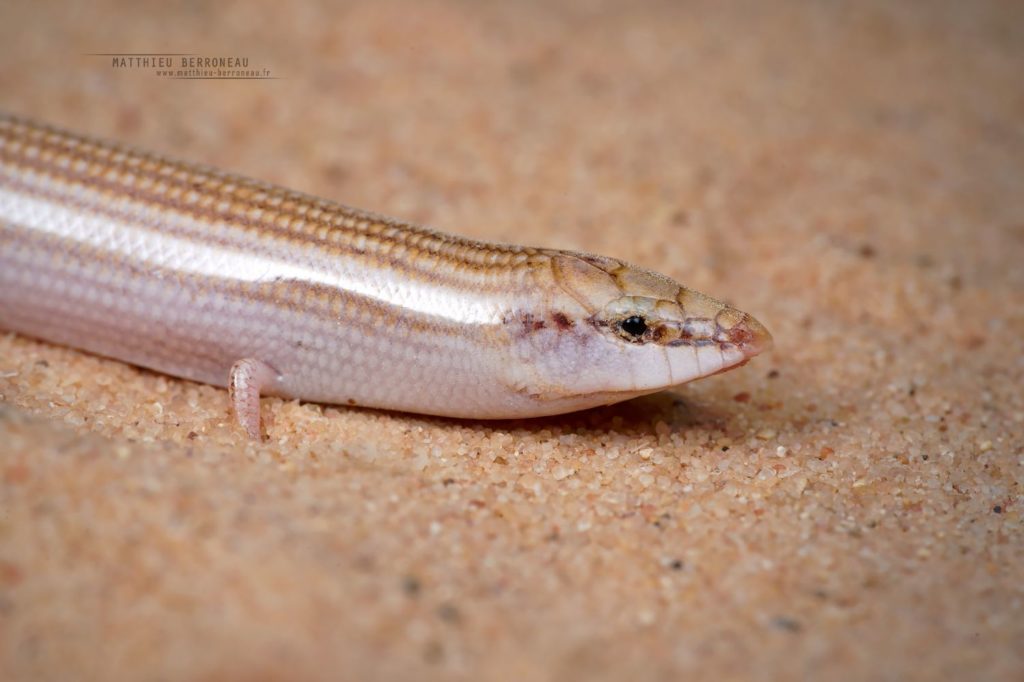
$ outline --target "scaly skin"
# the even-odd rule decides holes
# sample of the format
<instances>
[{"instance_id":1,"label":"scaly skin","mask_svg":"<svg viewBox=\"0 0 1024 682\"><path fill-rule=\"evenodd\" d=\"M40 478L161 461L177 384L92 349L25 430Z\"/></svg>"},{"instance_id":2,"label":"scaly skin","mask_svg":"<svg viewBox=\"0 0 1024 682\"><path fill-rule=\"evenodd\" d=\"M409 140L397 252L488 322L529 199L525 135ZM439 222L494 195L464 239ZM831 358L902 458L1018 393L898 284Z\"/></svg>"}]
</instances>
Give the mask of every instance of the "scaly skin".
<instances>
[{"instance_id":1,"label":"scaly skin","mask_svg":"<svg viewBox=\"0 0 1024 682\"><path fill-rule=\"evenodd\" d=\"M485 243L444 234L274 186L0 115L0 327L200 382L230 387L239 421L253 438L259 435L259 394L271 394L308 400L471 418L506 418L550 415L614 402L667 388L739 365L770 346L771 336L754 318L652 272L609 258L566 251Z\"/></svg>"}]
</instances>

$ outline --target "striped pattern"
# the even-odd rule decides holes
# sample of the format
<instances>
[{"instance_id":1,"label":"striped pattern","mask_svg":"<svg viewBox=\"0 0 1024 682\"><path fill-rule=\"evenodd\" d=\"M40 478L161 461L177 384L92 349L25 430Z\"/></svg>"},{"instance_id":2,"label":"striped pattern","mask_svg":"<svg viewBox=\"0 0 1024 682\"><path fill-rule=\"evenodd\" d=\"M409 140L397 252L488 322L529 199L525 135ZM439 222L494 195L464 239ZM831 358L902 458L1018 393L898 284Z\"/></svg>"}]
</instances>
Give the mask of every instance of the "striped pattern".
<instances>
[{"instance_id":1,"label":"striped pattern","mask_svg":"<svg viewBox=\"0 0 1024 682\"><path fill-rule=\"evenodd\" d=\"M491 244L444 234L307 195L203 167L184 164L117 145L110 145L8 117L0 117L0 159L21 172L34 172L68 184L85 187L107 197L130 198L141 203L181 213L205 224L228 222L237 233L261 235L272 239L310 246L332 255L363 256L418 275L430 275L442 263L462 275L472 273L481 284L494 284L495 278L510 269L529 267L545 260L544 251L527 247Z\"/></svg>"},{"instance_id":2,"label":"striped pattern","mask_svg":"<svg viewBox=\"0 0 1024 682\"><path fill-rule=\"evenodd\" d=\"M616 300L615 316L630 312L631 298L661 301L658 313L666 320L655 340L693 320L715 320L727 307L659 276L612 259L527 247L495 245L447 235L271 185L85 138L0 114L0 326L189 379L225 386L232 363L250 357L271 365L281 377L273 392L306 399L468 417L510 417L552 413L613 401L662 387L693 374L654 342L635 350L614 335L615 321L601 313ZM712 371L743 360L743 349L735 341L729 350L715 346ZM692 345L685 361L704 373L708 361ZM571 377L589 369L585 382Z\"/></svg>"}]
</instances>

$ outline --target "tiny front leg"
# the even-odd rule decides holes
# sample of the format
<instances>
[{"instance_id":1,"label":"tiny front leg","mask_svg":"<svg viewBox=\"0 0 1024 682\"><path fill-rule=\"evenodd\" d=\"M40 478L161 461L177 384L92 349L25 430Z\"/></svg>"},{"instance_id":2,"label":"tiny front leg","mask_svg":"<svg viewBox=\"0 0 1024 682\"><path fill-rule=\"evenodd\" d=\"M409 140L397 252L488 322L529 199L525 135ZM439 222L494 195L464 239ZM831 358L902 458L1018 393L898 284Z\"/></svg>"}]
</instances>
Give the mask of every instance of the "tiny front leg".
<instances>
[{"instance_id":1,"label":"tiny front leg","mask_svg":"<svg viewBox=\"0 0 1024 682\"><path fill-rule=\"evenodd\" d=\"M271 366L257 359L246 358L236 361L230 370L229 385L229 393L234 413L237 421L251 439L260 441L260 392L278 382L279 375Z\"/></svg>"}]
</instances>

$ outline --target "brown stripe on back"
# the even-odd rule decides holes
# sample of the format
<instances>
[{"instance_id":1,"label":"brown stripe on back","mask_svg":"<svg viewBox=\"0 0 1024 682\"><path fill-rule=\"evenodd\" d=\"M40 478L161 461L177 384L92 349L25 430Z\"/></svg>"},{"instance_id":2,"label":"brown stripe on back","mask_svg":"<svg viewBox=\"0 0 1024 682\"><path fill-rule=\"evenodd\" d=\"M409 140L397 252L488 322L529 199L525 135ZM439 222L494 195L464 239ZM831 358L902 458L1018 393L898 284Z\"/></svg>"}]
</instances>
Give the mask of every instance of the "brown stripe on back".
<instances>
[{"instance_id":1,"label":"brown stripe on back","mask_svg":"<svg viewBox=\"0 0 1024 682\"><path fill-rule=\"evenodd\" d=\"M0 135L10 141L0 149L10 163L30 164L42 172L63 177L80 184L93 185L116 194L127 194L137 199L208 219L213 214L219 219L240 219L245 224L305 241L313 238L319 245L344 247L360 236L366 241L364 252L378 252L387 245L401 244L410 252L406 259L416 259L420 253L441 257L457 268L471 271L480 267L489 270L530 266L539 255L543 259L544 250L516 246L487 243L441 233L293 191L208 168L182 163L115 144L111 144L8 118L0 118ZM193 192L198 195L198 201L210 204L229 203L229 210L195 214L195 205L176 198ZM151 191L138 187L134 179L145 179L164 186L164 191ZM35 148L38 161L25 155L25 140L18 139L19 132ZM119 179L130 174L134 183L102 179L112 170ZM92 173L72 172L76 162L83 162ZM62 168L51 160L67 155L69 168ZM275 219L251 219L254 211L271 214ZM21 146L21 153L11 152L10 143ZM3 135L10 129L14 135Z\"/></svg>"},{"instance_id":2,"label":"brown stripe on back","mask_svg":"<svg viewBox=\"0 0 1024 682\"><path fill-rule=\"evenodd\" d=\"M298 238L286 230L268 230L265 223L242 216L220 213L208 208L204 209L167 198L160 194L148 194L134 186L117 184L98 177L87 177L30 159L11 159L4 148L0 146L0 171L3 164L32 169L56 182L79 186L86 190L129 198L148 207L172 211L183 217L203 222L228 224L240 237L259 238L274 237L295 247L315 249L318 254L351 258L370 267L386 267L420 279L487 292L504 292L526 272L536 275L536 270L466 266L448 259L449 268L438 268L440 255L411 251L403 244L376 240L377 250L361 247L361 240L373 243L372 238L361 235L343 235L341 230L324 229L327 234ZM215 237L207 230L193 230L169 225L132 214L118 213L116 217L164 234L173 234L192 238L199 237L205 241L231 247L246 248L246 243L241 240L231 241ZM4 183L20 192L46 198L59 203L69 203L81 208L113 215L110 211L96 204L85 204L57 191L41 189L23 181L12 179ZM538 253L531 260L548 258Z\"/></svg>"}]
</instances>

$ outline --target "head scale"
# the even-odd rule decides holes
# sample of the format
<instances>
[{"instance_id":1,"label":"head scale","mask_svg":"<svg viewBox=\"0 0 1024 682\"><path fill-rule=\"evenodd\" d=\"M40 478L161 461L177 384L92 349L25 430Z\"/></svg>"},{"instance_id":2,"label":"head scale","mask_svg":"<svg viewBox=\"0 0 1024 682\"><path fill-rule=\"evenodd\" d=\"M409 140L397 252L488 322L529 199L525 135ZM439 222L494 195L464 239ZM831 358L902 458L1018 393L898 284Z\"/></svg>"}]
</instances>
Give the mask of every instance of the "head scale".
<instances>
[{"instance_id":1,"label":"head scale","mask_svg":"<svg viewBox=\"0 0 1024 682\"><path fill-rule=\"evenodd\" d=\"M550 258L555 286L550 297L548 315L553 325L531 319L527 331L515 340L516 354L523 361L520 382L537 400L576 401L582 406L609 403L673 386L744 364L747 360L771 346L771 336L759 322L747 314L679 284L662 275L609 258L566 252L554 252Z\"/></svg>"}]
</instances>

